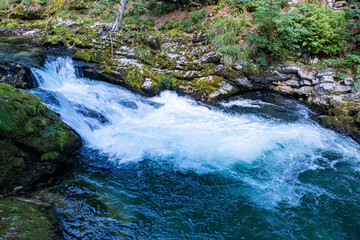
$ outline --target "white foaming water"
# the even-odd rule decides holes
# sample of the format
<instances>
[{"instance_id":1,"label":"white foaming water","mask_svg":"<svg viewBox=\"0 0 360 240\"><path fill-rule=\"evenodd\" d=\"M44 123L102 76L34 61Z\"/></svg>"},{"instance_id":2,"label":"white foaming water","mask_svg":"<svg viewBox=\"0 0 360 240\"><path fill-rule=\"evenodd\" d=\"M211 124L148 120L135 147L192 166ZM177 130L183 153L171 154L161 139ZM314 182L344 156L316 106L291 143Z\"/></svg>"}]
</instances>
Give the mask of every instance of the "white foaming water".
<instances>
[{"instance_id":1,"label":"white foaming water","mask_svg":"<svg viewBox=\"0 0 360 240\"><path fill-rule=\"evenodd\" d=\"M330 152L342 156L335 161L358 161L360 155L354 142L331 131L325 129L310 121L290 123L268 120L251 114L231 115L199 105L194 101L171 92L164 92L158 97L147 99L132 93L120 87L105 83L77 77L70 58L58 58L47 63L44 69L32 69L40 85L33 92L41 97L49 107L60 114L62 119L79 133L85 141L87 146L101 151L110 156L111 160L117 163L135 162L146 159L169 162L180 169L190 169L199 173L224 172L238 179L249 186L249 190L239 190L255 202L268 206L273 206L280 202L296 205L304 194L310 191L316 194L322 194L324 190L302 184L297 178L303 171L332 167L333 163L320 164L324 158L322 152ZM250 103L261 108L262 102L258 101ZM253 173L258 169L265 171L264 175ZM238 102L228 102L226 106L239 105ZM251 169L247 173L242 169Z\"/></svg>"},{"instance_id":2,"label":"white foaming water","mask_svg":"<svg viewBox=\"0 0 360 240\"><path fill-rule=\"evenodd\" d=\"M273 104L264 102L260 100L241 99L240 99L236 100L228 102L222 102L221 105L225 107L239 106L240 107L256 108L260 108L265 105L276 106Z\"/></svg>"}]
</instances>

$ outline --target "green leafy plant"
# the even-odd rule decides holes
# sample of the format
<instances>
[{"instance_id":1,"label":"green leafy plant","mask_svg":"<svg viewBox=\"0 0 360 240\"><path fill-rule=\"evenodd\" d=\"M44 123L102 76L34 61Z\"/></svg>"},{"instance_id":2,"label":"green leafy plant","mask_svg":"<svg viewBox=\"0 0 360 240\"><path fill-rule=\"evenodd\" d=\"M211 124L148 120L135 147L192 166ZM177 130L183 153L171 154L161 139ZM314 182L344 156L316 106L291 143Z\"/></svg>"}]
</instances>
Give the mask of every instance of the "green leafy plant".
<instances>
[{"instance_id":1,"label":"green leafy plant","mask_svg":"<svg viewBox=\"0 0 360 240\"><path fill-rule=\"evenodd\" d=\"M72 13L70 16L70 19L74 21L76 21L78 19L78 15L76 13Z\"/></svg>"},{"instance_id":2,"label":"green leafy plant","mask_svg":"<svg viewBox=\"0 0 360 240\"><path fill-rule=\"evenodd\" d=\"M171 77L165 75L161 77L158 82L158 85L160 89L165 89L169 90L173 89L173 87L175 79Z\"/></svg>"},{"instance_id":3,"label":"green leafy plant","mask_svg":"<svg viewBox=\"0 0 360 240\"><path fill-rule=\"evenodd\" d=\"M48 0L38 0L36 1L40 3L38 4L45 5L48 3Z\"/></svg>"},{"instance_id":4,"label":"green leafy plant","mask_svg":"<svg viewBox=\"0 0 360 240\"><path fill-rule=\"evenodd\" d=\"M348 25L345 12L341 11L335 12L330 7L306 4L301 5L289 12L281 12L281 2L276 2L274 6L270 6L271 0L266 0L254 15L254 21L260 23L258 35L251 35L247 38L249 41L257 44L259 48L269 52L274 56L279 56L294 55L298 53L300 49L306 49L311 53L336 54L344 51L346 44L344 40L347 33L347 27Z\"/></svg>"},{"instance_id":5,"label":"green leafy plant","mask_svg":"<svg viewBox=\"0 0 360 240\"><path fill-rule=\"evenodd\" d=\"M239 60L246 60L245 54L244 50L239 48L238 44L239 42L239 36L247 26L244 19L240 21L233 18L223 17L218 19L213 23L211 27L207 32L209 38L213 46L218 49L217 54L224 58L225 64L232 64Z\"/></svg>"},{"instance_id":6,"label":"green leafy plant","mask_svg":"<svg viewBox=\"0 0 360 240\"><path fill-rule=\"evenodd\" d=\"M149 1L139 0L135 0L132 5L131 9L129 10L129 14L132 15L141 15L145 14L149 12Z\"/></svg>"},{"instance_id":7,"label":"green leafy plant","mask_svg":"<svg viewBox=\"0 0 360 240\"><path fill-rule=\"evenodd\" d=\"M204 18L207 14L207 11L205 10L199 10L201 11L190 12L191 16L190 20L186 20L190 17L187 16L182 20L179 27L184 31L189 33L194 31L196 28L200 28L201 26L201 24Z\"/></svg>"}]
</instances>

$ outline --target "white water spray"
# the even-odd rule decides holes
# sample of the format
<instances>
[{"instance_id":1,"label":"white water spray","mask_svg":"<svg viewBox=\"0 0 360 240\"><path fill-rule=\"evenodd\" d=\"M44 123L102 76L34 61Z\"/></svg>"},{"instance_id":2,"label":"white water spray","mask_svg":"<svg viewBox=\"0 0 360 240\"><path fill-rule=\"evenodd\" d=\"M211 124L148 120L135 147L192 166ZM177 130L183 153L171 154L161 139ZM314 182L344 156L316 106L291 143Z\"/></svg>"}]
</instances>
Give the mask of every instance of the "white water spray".
<instances>
[{"instance_id":1,"label":"white water spray","mask_svg":"<svg viewBox=\"0 0 360 240\"><path fill-rule=\"evenodd\" d=\"M44 69L32 69L40 87L32 91L41 97L50 108L60 114L63 121L75 129L84 139L88 147L99 150L110 157L115 163L137 162L146 159L169 162L179 169L196 171L200 174L223 171L240 179L251 187L246 193L254 202L272 206L280 202L296 205L304 194L310 191L316 194L323 194L323 190L301 184L297 177L304 171L332 167L335 163L326 160L323 156L324 151L340 156L335 161L359 161L360 155L354 142L332 131L325 129L310 121L302 121L290 123L270 120L251 114L227 114L220 110L201 106L197 102L170 92L163 92L160 96L149 99L144 98L117 86L76 76L71 58L58 58L47 63ZM223 103L223 107L239 106L257 108L272 105L258 100L252 101L242 99ZM263 175L243 172L241 168L254 169L262 168L267 173Z\"/></svg>"}]
</instances>

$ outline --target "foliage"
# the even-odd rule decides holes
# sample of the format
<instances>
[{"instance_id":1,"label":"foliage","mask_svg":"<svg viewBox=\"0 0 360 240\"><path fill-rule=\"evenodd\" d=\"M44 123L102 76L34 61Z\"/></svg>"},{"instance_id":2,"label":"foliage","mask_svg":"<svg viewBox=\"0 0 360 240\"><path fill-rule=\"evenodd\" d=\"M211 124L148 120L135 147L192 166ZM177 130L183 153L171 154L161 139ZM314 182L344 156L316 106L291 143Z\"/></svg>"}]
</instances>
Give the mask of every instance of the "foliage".
<instances>
[{"instance_id":1,"label":"foliage","mask_svg":"<svg viewBox=\"0 0 360 240\"><path fill-rule=\"evenodd\" d=\"M232 12L233 16L237 16L242 14L246 11L250 11L251 12L255 10L259 5L259 1L253 0L228 0L228 3L231 10L232 8Z\"/></svg>"},{"instance_id":2,"label":"foliage","mask_svg":"<svg viewBox=\"0 0 360 240\"><path fill-rule=\"evenodd\" d=\"M247 23L244 17L241 21L235 19L233 18L223 17L218 19L213 23L211 27L207 32L209 38L213 46L218 49L217 54L223 57L226 64L231 64L241 59L243 55L243 51L238 46L239 40L239 36L247 26Z\"/></svg>"},{"instance_id":3,"label":"foliage","mask_svg":"<svg viewBox=\"0 0 360 240\"><path fill-rule=\"evenodd\" d=\"M57 152L50 152L43 154L41 157L41 161L51 161L55 160L59 158L59 153Z\"/></svg>"},{"instance_id":4,"label":"foliage","mask_svg":"<svg viewBox=\"0 0 360 240\"><path fill-rule=\"evenodd\" d=\"M303 18L300 20L300 24L304 26L309 32L308 34L303 37L303 41L302 46L308 48L312 52L323 52L326 54L335 54L344 51L346 43L343 39L347 33L346 29L348 25L346 13L342 11L334 12L331 8L327 7L316 7L313 5L302 5L298 10L303 14Z\"/></svg>"},{"instance_id":5,"label":"foliage","mask_svg":"<svg viewBox=\"0 0 360 240\"><path fill-rule=\"evenodd\" d=\"M71 14L70 17L71 20L76 21L78 18L78 16L75 12Z\"/></svg>"},{"instance_id":6,"label":"foliage","mask_svg":"<svg viewBox=\"0 0 360 240\"><path fill-rule=\"evenodd\" d=\"M139 47L136 52L137 52L137 54L139 58L139 59L144 60L145 60L146 55L148 55L150 51L149 47L145 46L147 47Z\"/></svg>"},{"instance_id":7,"label":"foliage","mask_svg":"<svg viewBox=\"0 0 360 240\"><path fill-rule=\"evenodd\" d=\"M48 0L38 0L36 1L40 3L38 4L45 5L48 3Z\"/></svg>"},{"instance_id":8,"label":"foliage","mask_svg":"<svg viewBox=\"0 0 360 240\"><path fill-rule=\"evenodd\" d=\"M149 12L149 2L151 1L135 0L132 5L131 9L129 9L129 14L132 15L141 15L145 14Z\"/></svg>"},{"instance_id":9,"label":"foliage","mask_svg":"<svg viewBox=\"0 0 360 240\"><path fill-rule=\"evenodd\" d=\"M175 79L171 77L165 75L161 77L160 78L158 81L158 85L160 89L165 89L169 90L173 89L173 87Z\"/></svg>"},{"instance_id":10,"label":"foliage","mask_svg":"<svg viewBox=\"0 0 360 240\"><path fill-rule=\"evenodd\" d=\"M127 76L125 77L125 81L132 89L136 89L140 91L141 91L141 87L144 82L145 81L144 76L141 70L142 69L136 68L134 69L129 69L127 72Z\"/></svg>"},{"instance_id":11,"label":"foliage","mask_svg":"<svg viewBox=\"0 0 360 240\"><path fill-rule=\"evenodd\" d=\"M312 53L336 54L345 50L346 42L343 40L346 35L348 25L345 12L342 11L334 12L331 8L322 6L303 4L289 12L280 13L280 2L277 2L276 9L267 5L262 5L254 15L255 22L260 23L259 31L259 35L252 35L248 37L248 40L257 44L259 48L267 50L273 54L278 56L290 54L297 54L300 49L306 49Z\"/></svg>"},{"instance_id":12,"label":"foliage","mask_svg":"<svg viewBox=\"0 0 360 240\"><path fill-rule=\"evenodd\" d=\"M205 10L201 10L199 11L191 12L191 19L187 21L188 17L186 17L181 21L180 26L181 29L186 32L191 32L195 30L195 28L200 28L201 24L201 23L206 15L207 15L207 11Z\"/></svg>"},{"instance_id":13,"label":"foliage","mask_svg":"<svg viewBox=\"0 0 360 240\"><path fill-rule=\"evenodd\" d=\"M273 36L275 28L275 22L276 18L280 15L281 9L280 7L282 2L279 0L264 0L260 2L260 6L254 14L254 22L256 23L260 23L260 36L265 37L267 40L270 47L271 49L273 42Z\"/></svg>"},{"instance_id":14,"label":"foliage","mask_svg":"<svg viewBox=\"0 0 360 240\"><path fill-rule=\"evenodd\" d=\"M353 73L354 73L356 78L360 80L360 56L357 54L347 53L344 58L331 59L327 59L323 61L323 65L324 64L329 67L336 68L338 72L338 78L343 79L346 77L350 69L352 69Z\"/></svg>"}]
</instances>

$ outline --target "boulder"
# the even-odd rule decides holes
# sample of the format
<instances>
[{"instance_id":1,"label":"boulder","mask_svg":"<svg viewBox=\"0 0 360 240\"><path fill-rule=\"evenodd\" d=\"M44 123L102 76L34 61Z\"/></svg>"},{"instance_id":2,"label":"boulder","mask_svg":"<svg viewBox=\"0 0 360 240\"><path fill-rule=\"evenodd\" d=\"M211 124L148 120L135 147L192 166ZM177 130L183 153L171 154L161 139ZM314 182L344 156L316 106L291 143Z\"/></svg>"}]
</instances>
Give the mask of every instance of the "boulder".
<instances>
[{"instance_id":1,"label":"boulder","mask_svg":"<svg viewBox=\"0 0 360 240\"><path fill-rule=\"evenodd\" d=\"M293 79L283 82L285 84L291 87L295 87L296 88L300 87L300 85L299 81L295 79Z\"/></svg>"},{"instance_id":2,"label":"boulder","mask_svg":"<svg viewBox=\"0 0 360 240\"><path fill-rule=\"evenodd\" d=\"M309 86L304 86L298 89L296 89L296 94L298 94L300 96L309 96L313 93L314 89L313 87Z\"/></svg>"},{"instance_id":3,"label":"boulder","mask_svg":"<svg viewBox=\"0 0 360 240\"><path fill-rule=\"evenodd\" d=\"M352 90L353 89L349 86L337 85L335 85L334 93L350 93Z\"/></svg>"},{"instance_id":4,"label":"boulder","mask_svg":"<svg viewBox=\"0 0 360 240\"><path fill-rule=\"evenodd\" d=\"M206 43L208 39L207 36L206 32L199 31L195 31L193 36L192 38L192 42L194 43L198 43L202 42Z\"/></svg>"},{"instance_id":5,"label":"boulder","mask_svg":"<svg viewBox=\"0 0 360 240\"><path fill-rule=\"evenodd\" d=\"M0 194L9 193L13 193L19 190L27 191L28 187L44 176L53 173L58 166L66 159L66 155L79 149L82 145L82 141L79 135L67 125L61 122L57 115L42 104L40 98L23 90L17 90L9 85L5 84L0 84Z\"/></svg>"},{"instance_id":6,"label":"boulder","mask_svg":"<svg viewBox=\"0 0 360 240\"><path fill-rule=\"evenodd\" d=\"M10 139L38 153L45 153L53 151L58 151L66 153L69 153L78 149L81 145L81 139L77 133L68 126L60 121L56 114L43 105L40 98L25 91L17 90L9 85L5 84L0 84L0 137Z\"/></svg>"}]
</instances>

